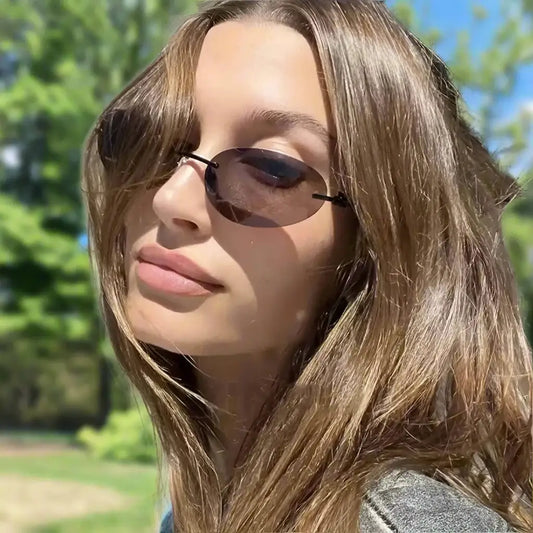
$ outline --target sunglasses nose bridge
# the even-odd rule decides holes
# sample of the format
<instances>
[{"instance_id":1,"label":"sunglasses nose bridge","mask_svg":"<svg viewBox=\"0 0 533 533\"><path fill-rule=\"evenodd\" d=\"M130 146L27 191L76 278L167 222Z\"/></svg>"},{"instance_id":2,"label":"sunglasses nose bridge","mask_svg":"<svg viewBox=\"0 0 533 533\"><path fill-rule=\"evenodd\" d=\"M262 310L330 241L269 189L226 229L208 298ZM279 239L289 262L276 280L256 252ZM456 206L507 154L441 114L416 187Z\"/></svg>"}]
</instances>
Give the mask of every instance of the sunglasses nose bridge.
<instances>
[{"instance_id":1,"label":"sunglasses nose bridge","mask_svg":"<svg viewBox=\"0 0 533 533\"><path fill-rule=\"evenodd\" d=\"M192 152L181 151L177 153L180 157L176 170L181 169L187 162L195 161L197 165L191 165L196 168L196 172L203 178L204 188L207 193L216 194L217 192L215 183L218 179L214 169L220 169L220 162L214 160L220 156L219 152L211 159L204 157ZM202 169L198 162L206 166Z\"/></svg>"},{"instance_id":2,"label":"sunglasses nose bridge","mask_svg":"<svg viewBox=\"0 0 533 533\"><path fill-rule=\"evenodd\" d=\"M188 156L182 156L179 160L177 165L173 172L172 176L159 187L152 200L152 208L160 220L169 228L183 227L187 224L203 234L208 235L211 227L211 218L207 209L208 204L205 194L205 171L198 162L192 162L195 158Z\"/></svg>"}]
</instances>

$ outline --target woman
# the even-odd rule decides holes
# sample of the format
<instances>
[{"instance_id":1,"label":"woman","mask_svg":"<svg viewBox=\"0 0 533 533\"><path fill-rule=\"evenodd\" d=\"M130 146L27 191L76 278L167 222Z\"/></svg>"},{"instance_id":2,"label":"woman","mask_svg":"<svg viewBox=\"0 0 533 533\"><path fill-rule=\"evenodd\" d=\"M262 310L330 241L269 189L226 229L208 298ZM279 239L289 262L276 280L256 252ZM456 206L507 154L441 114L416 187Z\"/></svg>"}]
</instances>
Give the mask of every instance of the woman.
<instances>
[{"instance_id":1,"label":"woman","mask_svg":"<svg viewBox=\"0 0 533 533\"><path fill-rule=\"evenodd\" d=\"M161 469L169 489L171 507L161 530L185 532L530 531L533 526L531 406L532 362L519 311L516 285L502 238L500 219L504 206L521 191L514 179L502 170L458 112L459 96L442 61L395 20L382 3L371 0L220 0L203 4L199 12L187 18L158 57L107 106L87 140L82 181L88 214L89 248L98 280L102 311L116 354L150 412L161 446Z\"/></svg>"}]
</instances>

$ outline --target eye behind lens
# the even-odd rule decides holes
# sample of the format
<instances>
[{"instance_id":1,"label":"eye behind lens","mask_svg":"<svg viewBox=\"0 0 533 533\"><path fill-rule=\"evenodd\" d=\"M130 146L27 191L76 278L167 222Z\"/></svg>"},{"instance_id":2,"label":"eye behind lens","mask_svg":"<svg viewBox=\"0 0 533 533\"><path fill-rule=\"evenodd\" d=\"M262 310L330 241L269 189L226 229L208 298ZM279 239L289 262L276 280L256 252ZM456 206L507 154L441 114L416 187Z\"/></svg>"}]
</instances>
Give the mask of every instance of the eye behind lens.
<instances>
[{"instance_id":1,"label":"eye behind lens","mask_svg":"<svg viewBox=\"0 0 533 533\"><path fill-rule=\"evenodd\" d=\"M253 179L262 184L276 189L289 189L295 187L304 181L301 177L295 179L284 176L279 176L271 172L266 172L255 167L249 166L247 172Z\"/></svg>"},{"instance_id":2,"label":"eye behind lens","mask_svg":"<svg viewBox=\"0 0 533 533\"><path fill-rule=\"evenodd\" d=\"M267 185L277 188L282 188L286 189L294 187L305 180L307 166L303 163L282 153L260 149L251 149L239 158L239 162L248 167L247 170L252 177L261 183Z\"/></svg>"}]
</instances>

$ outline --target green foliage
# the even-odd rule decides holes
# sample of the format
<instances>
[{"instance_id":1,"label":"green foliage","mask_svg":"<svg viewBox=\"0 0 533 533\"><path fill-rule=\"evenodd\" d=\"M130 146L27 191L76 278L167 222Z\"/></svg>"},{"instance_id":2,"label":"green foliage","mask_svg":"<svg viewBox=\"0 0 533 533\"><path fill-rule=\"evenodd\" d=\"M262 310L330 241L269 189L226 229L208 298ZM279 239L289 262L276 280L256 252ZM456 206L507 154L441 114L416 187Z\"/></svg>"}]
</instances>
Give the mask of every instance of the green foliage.
<instances>
[{"instance_id":1,"label":"green foliage","mask_svg":"<svg viewBox=\"0 0 533 533\"><path fill-rule=\"evenodd\" d=\"M82 427L76 435L76 441L86 447L95 458L113 460L123 462L138 462L145 463L156 462L156 450L152 423L145 409L135 409L112 412L109 416L108 421L100 431L88 426Z\"/></svg>"},{"instance_id":2,"label":"green foliage","mask_svg":"<svg viewBox=\"0 0 533 533\"><path fill-rule=\"evenodd\" d=\"M504 214L502 218L503 231L506 241L506 245L520 290L520 305L526 332L531 343L533 339L533 208L533 189L529 188L525 196L516 200Z\"/></svg>"},{"instance_id":3,"label":"green foliage","mask_svg":"<svg viewBox=\"0 0 533 533\"><path fill-rule=\"evenodd\" d=\"M476 4L472 6L472 10L474 17L478 20L484 20L488 18L488 14L487 9L483 6L479 4Z\"/></svg>"},{"instance_id":4,"label":"green foliage","mask_svg":"<svg viewBox=\"0 0 533 533\"><path fill-rule=\"evenodd\" d=\"M112 97L155 57L178 22L179 17L194 6L194 0L64 0L60 2L55 0L0 0L0 212L0 420L2 425L17 426L32 424L42 427L65 424L103 423L111 407L123 408L128 399L128 393L119 381L120 370L110 349L98 311L87 252L78 242L86 227L80 188L80 159L85 138L95 119ZM60 371L61 379L53 380L57 368L73 372L70 380ZM73 357L86 360L74 367L70 362ZM124 390L122 398L116 397L119 390ZM78 387L80 382L91 386Z\"/></svg>"},{"instance_id":5,"label":"green foliage","mask_svg":"<svg viewBox=\"0 0 533 533\"><path fill-rule=\"evenodd\" d=\"M52 341L52 348L56 348L55 339L62 338L63 342L82 342L91 335L91 324L85 316L93 312L94 296L90 281L89 268L86 253L73 238L62 232L43 227L43 220L46 216L46 208L30 209L5 194L0 194L0 226L2 230L2 246L0 250L0 272L10 280L10 291L4 295L3 304L4 313L0 316L0 337L27 335L40 339L40 344L44 349L46 341ZM70 303L76 301L78 313L69 312Z\"/></svg>"},{"instance_id":6,"label":"green foliage","mask_svg":"<svg viewBox=\"0 0 533 533\"><path fill-rule=\"evenodd\" d=\"M430 48L434 48L442 40L443 36L442 32L437 28L428 28L424 27L420 17L415 11L410 0L398 0L391 5L392 10L396 16L404 25L408 29L415 34Z\"/></svg>"}]
</instances>

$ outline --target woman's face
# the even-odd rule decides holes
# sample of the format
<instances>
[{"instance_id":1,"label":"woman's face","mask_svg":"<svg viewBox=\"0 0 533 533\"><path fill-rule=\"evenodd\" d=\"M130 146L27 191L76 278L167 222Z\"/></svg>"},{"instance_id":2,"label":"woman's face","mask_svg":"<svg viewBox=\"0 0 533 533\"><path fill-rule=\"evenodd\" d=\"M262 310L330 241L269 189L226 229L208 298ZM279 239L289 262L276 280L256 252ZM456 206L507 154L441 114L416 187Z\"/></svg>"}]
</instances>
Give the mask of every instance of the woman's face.
<instances>
[{"instance_id":1,"label":"woman's face","mask_svg":"<svg viewBox=\"0 0 533 533\"><path fill-rule=\"evenodd\" d=\"M137 339L170 350L193 355L219 355L256 354L286 348L306 335L323 304L335 289L335 268L349 258L355 225L351 210L327 202L310 218L286 227L258 228L241 225L224 218L208 201L204 187L204 163L190 159L178 166L170 179L157 189L143 192L132 204L126 218L126 270L128 278L127 313ZM254 110L283 110L309 115L331 133L327 110L312 49L302 35L286 26L245 21L231 21L217 25L208 32L203 44L195 78L195 106L199 128L194 153L209 159L225 149L236 147L253 147L274 150L298 159L315 169L330 182L328 144L321 136L301 125L287 129L245 119ZM192 260L222 285L218 290L201 295L176 294L156 288L147 281L137 255L145 245L155 245L180 254ZM335 195L339 190L333 183L327 194Z\"/></svg>"}]
</instances>

